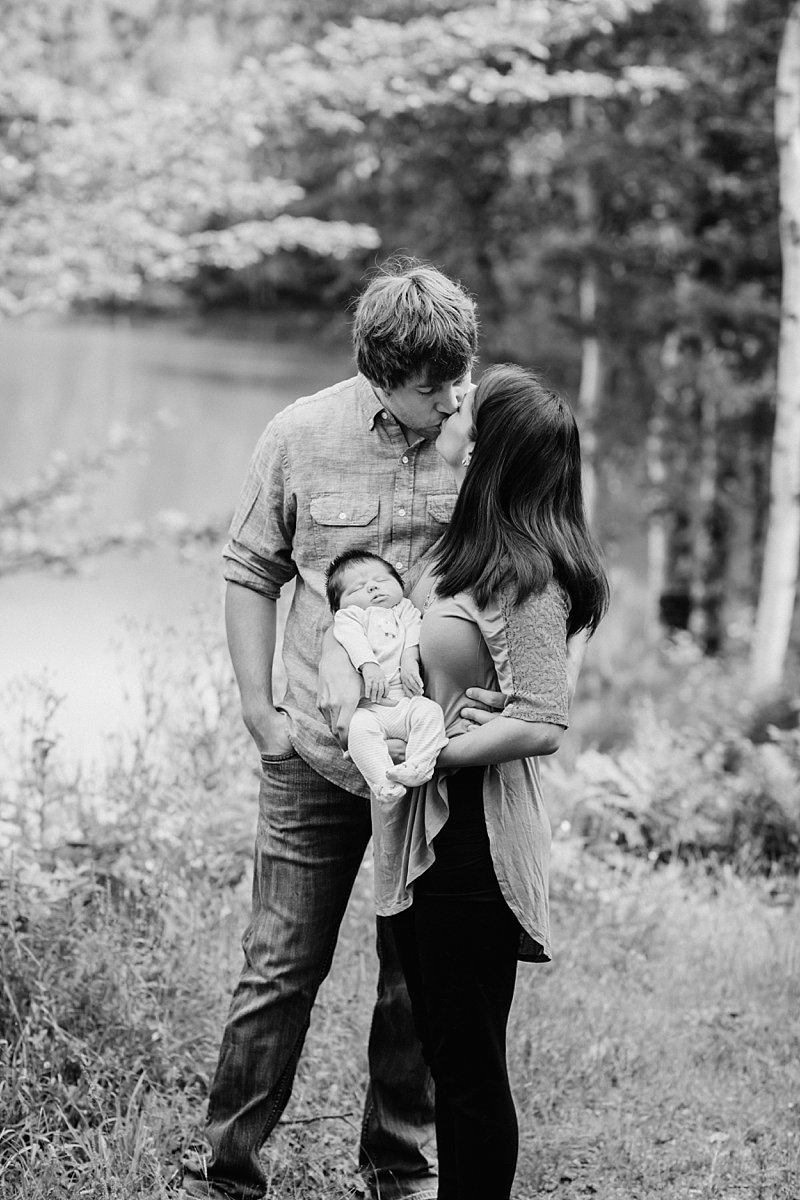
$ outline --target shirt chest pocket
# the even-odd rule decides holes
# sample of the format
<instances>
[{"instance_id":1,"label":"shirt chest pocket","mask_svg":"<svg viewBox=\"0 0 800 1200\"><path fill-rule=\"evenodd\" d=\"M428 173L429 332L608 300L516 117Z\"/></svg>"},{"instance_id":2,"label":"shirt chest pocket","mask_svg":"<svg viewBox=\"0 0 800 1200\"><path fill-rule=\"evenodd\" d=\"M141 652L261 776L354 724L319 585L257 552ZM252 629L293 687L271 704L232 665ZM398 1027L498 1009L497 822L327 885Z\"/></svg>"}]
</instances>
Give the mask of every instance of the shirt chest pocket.
<instances>
[{"instance_id":1,"label":"shirt chest pocket","mask_svg":"<svg viewBox=\"0 0 800 1200\"><path fill-rule=\"evenodd\" d=\"M435 525L448 523L451 518L454 509L456 496L452 493L442 493L440 494L429 494L426 499L426 510L429 521ZM441 530L436 529L437 536Z\"/></svg>"},{"instance_id":2,"label":"shirt chest pocket","mask_svg":"<svg viewBox=\"0 0 800 1200\"><path fill-rule=\"evenodd\" d=\"M366 549L379 554L378 531L379 499L361 497L357 499L338 494L323 494L310 500L310 517L316 556L323 570L332 559L345 550L352 548Z\"/></svg>"}]
</instances>

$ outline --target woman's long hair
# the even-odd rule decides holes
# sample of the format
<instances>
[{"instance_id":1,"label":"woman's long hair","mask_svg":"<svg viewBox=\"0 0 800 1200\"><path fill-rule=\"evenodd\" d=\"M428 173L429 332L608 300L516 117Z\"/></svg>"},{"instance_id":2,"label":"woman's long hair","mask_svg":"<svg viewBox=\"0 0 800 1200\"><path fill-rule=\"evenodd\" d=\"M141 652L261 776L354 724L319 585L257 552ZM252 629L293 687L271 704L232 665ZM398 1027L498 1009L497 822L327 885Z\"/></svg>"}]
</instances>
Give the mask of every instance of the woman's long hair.
<instances>
[{"instance_id":1,"label":"woman's long hair","mask_svg":"<svg viewBox=\"0 0 800 1200\"><path fill-rule=\"evenodd\" d=\"M435 560L440 578L437 589L443 596L469 590L482 608L502 585L515 585L517 603L542 590L552 578L564 587L571 603L567 634L586 628L592 634L607 609L609 590L599 548L588 528L583 502L579 432L571 408L561 397L549 390L533 372L507 363L487 369L478 384L473 401L474 451L448 527L436 548Z\"/></svg>"}]
</instances>

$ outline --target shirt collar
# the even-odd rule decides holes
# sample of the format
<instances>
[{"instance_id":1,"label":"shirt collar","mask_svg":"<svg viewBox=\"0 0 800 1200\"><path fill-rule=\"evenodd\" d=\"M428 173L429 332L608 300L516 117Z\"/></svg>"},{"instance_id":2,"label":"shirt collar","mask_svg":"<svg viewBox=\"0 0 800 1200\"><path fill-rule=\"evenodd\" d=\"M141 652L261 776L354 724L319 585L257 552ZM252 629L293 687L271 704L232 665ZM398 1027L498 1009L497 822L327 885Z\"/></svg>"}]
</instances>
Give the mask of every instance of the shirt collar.
<instances>
[{"instance_id":1,"label":"shirt collar","mask_svg":"<svg viewBox=\"0 0 800 1200\"><path fill-rule=\"evenodd\" d=\"M400 424L397 419L386 407L371 384L364 376L359 374L357 378L357 393L370 430L374 430L376 421L380 418L387 420L401 430ZM425 441L422 435L412 434L409 430L409 435L415 439L408 443L408 448L413 449Z\"/></svg>"},{"instance_id":2,"label":"shirt collar","mask_svg":"<svg viewBox=\"0 0 800 1200\"><path fill-rule=\"evenodd\" d=\"M371 430L375 429L375 423L380 413L389 413L382 401L371 384L364 375L358 374L357 379L357 393L365 417Z\"/></svg>"}]
</instances>

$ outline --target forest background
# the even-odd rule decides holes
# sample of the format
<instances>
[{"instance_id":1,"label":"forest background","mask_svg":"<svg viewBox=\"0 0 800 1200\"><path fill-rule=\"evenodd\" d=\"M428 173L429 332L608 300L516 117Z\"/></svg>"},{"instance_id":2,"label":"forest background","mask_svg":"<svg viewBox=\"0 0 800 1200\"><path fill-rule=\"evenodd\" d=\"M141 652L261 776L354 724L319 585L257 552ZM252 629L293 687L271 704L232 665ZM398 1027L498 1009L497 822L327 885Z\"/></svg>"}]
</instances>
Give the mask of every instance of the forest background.
<instances>
[{"instance_id":1,"label":"forest background","mask_svg":"<svg viewBox=\"0 0 800 1200\"><path fill-rule=\"evenodd\" d=\"M779 673L768 690L755 686L752 652L768 522L781 326L780 188L775 106L779 51L797 7L786 0L503 0L481 5L459 0L4 0L0 47L0 308L8 332L42 310L173 322L189 312L288 323L341 347L344 314L372 265L397 249L434 261L477 295L482 321L481 365L510 358L536 366L572 398L581 428L590 508L617 586L606 638L587 656L567 753L547 764L560 961L524 985L515 1009L514 1072L524 1102L520 1195L795 1197L800 1190L796 1060L800 982L796 912L800 809L796 615ZM193 630L194 667L178 671L163 633L141 648L140 722L96 764L74 763L58 730L62 698L38 683L10 694L0 801L3 992L0 996L0 1196L164 1196L176 1181L176 1161L197 1130L245 918L255 782L215 610L212 606ZM364 876L319 1010L295 1101L270 1158L273 1197L348 1195L371 987L368 879ZM146 453L147 431L116 431L105 444L51 460L0 498L0 574L84 570L97 556L164 542L215 572L225 521L181 516L131 532L86 518L87 496L126 455Z\"/></svg>"}]
</instances>

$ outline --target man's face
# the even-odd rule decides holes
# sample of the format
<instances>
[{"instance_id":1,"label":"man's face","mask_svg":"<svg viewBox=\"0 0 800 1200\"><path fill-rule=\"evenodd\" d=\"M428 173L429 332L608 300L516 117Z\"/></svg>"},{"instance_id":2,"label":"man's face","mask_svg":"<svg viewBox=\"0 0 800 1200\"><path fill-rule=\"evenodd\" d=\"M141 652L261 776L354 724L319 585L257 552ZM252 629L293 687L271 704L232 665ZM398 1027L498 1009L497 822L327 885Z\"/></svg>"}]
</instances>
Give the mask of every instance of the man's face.
<instances>
[{"instance_id":1,"label":"man's face","mask_svg":"<svg viewBox=\"0 0 800 1200\"><path fill-rule=\"evenodd\" d=\"M391 392L383 390L381 394L386 408L402 425L415 434L434 441L438 436L443 422L457 411L471 383L471 368L461 378L436 385L429 384L427 371L422 372Z\"/></svg>"}]
</instances>

